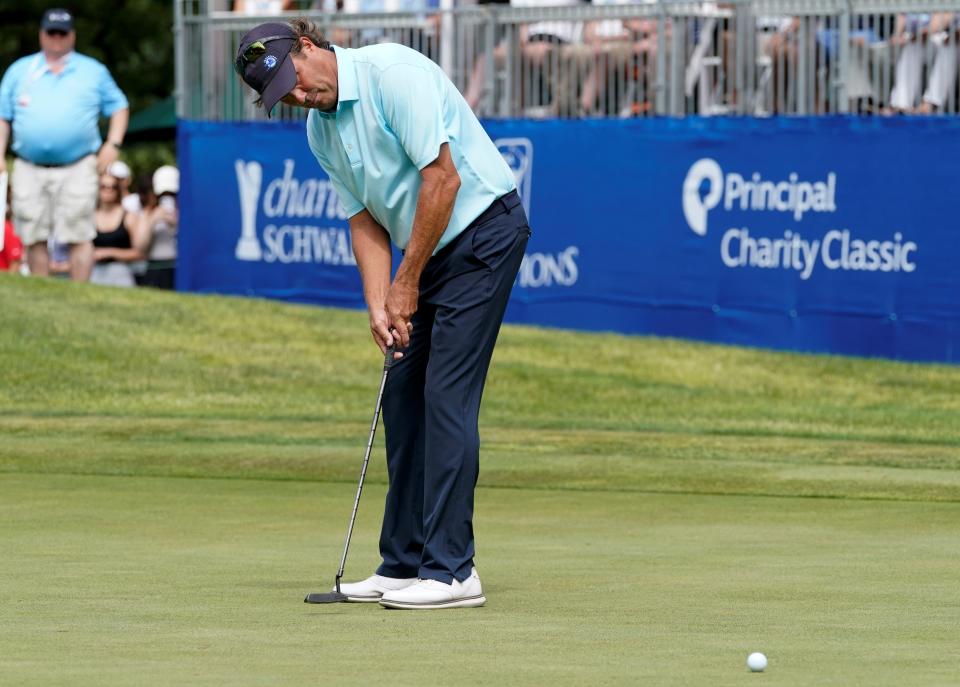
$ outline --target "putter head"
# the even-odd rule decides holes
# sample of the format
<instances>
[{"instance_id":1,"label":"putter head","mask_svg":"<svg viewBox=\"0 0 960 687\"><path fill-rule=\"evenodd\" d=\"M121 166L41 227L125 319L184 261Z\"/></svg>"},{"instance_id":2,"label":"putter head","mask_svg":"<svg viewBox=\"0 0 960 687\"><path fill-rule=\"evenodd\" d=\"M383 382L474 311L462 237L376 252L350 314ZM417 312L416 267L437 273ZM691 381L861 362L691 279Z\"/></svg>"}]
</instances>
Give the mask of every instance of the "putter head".
<instances>
[{"instance_id":1,"label":"putter head","mask_svg":"<svg viewBox=\"0 0 960 687\"><path fill-rule=\"evenodd\" d=\"M305 603L316 604L325 604L332 603L345 602L349 599L346 595L339 592L334 591L327 593L312 593L307 595L304 600Z\"/></svg>"}]
</instances>

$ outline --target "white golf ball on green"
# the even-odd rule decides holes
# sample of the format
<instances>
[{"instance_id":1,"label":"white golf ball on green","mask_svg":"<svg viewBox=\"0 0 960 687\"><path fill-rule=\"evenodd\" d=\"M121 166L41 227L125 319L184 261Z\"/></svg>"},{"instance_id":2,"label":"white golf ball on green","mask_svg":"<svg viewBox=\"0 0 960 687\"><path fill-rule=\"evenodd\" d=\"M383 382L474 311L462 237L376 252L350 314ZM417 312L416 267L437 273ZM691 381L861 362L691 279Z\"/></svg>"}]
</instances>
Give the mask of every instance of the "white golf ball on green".
<instances>
[{"instance_id":1,"label":"white golf ball on green","mask_svg":"<svg viewBox=\"0 0 960 687\"><path fill-rule=\"evenodd\" d=\"M767 666L767 658L763 653L755 652L749 655L747 659L747 665L751 672L762 672Z\"/></svg>"}]
</instances>

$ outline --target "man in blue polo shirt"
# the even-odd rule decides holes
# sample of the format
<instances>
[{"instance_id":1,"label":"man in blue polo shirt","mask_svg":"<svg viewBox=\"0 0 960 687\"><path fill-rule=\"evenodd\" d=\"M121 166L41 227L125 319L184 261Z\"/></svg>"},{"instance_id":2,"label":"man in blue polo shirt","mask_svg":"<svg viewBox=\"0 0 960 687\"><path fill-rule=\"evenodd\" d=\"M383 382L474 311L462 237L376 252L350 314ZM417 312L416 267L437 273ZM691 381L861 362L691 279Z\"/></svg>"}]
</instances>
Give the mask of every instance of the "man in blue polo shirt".
<instances>
[{"instance_id":1,"label":"man in blue polo shirt","mask_svg":"<svg viewBox=\"0 0 960 687\"><path fill-rule=\"evenodd\" d=\"M349 50L330 46L311 23L300 19L289 24L267 23L241 38L236 67L268 112L279 101L310 109L307 125L309 147L333 183L348 214L354 251L361 274L373 338L383 352L395 342L403 350L391 370L383 400L389 486L380 541L382 564L370 579L340 587L351 601L377 601L389 608L423 609L479 606L486 602L474 563L473 508L479 461L478 414L485 378L506 305L530 232L512 173L458 91L438 66L414 50L390 43ZM391 241L405 253L391 281Z\"/></svg>"},{"instance_id":2,"label":"man in blue polo shirt","mask_svg":"<svg viewBox=\"0 0 960 687\"><path fill-rule=\"evenodd\" d=\"M5 154L12 129L13 136L12 151L16 157L12 177L14 227L27 247L28 264L32 274L45 276L49 273L47 242L53 232L58 242L70 244L70 276L77 281L88 281L93 263L94 214L99 177L117 157L128 123L128 103L104 65L89 57L74 52L76 38L72 15L64 9L50 9L43 15L39 37L41 52L21 58L10 66L0 82L0 164L5 170ZM98 123L101 112L110 118L107 142L101 140Z\"/></svg>"}]
</instances>

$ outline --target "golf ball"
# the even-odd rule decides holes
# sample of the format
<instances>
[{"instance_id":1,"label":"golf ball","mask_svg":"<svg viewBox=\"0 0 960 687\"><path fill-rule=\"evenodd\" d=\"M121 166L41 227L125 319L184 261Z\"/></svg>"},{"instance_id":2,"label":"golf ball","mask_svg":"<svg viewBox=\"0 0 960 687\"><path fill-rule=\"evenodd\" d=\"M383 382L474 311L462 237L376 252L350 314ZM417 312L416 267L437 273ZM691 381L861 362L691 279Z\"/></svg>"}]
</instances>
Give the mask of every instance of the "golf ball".
<instances>
[{"instance_id":1,"label":"golf ball","mask_svg":"<svg viewBox=\"0 0 960 687\"><path fill-rule=\"evenodd\" d=\"M767 666L767 658L763 653L755 652L749 655L747 659L747 665L751 672L762 672Z\"/></svg>"}]
</instances>

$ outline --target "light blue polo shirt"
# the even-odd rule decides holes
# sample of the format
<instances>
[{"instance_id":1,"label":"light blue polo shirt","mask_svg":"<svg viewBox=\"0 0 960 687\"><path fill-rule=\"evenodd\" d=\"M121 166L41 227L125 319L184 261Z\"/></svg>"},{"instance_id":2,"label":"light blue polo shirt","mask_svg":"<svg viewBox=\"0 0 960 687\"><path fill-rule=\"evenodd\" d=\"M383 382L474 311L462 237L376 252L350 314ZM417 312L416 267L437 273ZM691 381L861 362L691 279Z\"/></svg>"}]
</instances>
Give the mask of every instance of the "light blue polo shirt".
<instances>
[{"instance_id":1,"label":"light blue polo shirt","mask_svg":"<svg viewBox=\"0 0 960 687\"><path fill-rule=\"evenodd\" d=\"M412 49L396 44L382 44L356 49L335 48L338 68L338 107L333 114L311 109L306 125L310 148L332 181L349 218L365 208L387 230L393 243L403 250L409 243L421 181L420 170L437 158L442 144L447 143L461 180L450 223L438 242L437 251L451 241L498 198L517 188L514 175L455 86L434 62Z\"/></svg>"},{"instance_id":2,"label":"light blue polo shirt","mask_svg":"<svg viewBox=\"0 0 960 687\"><path fill-rule=\"evenodd\" d=\"M0 82L0 118L12 122L12 150L14 154L39 164L67 164L95 152L103 145L98 126L101 112L108 117L118 110L128 107L127 99L117 86L106 67L95 59L74 52L67 55L65 68L57 76L50 72L42 52L21 58L10 66Z\"/></svg>"}]
</instances>

